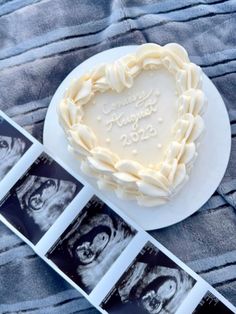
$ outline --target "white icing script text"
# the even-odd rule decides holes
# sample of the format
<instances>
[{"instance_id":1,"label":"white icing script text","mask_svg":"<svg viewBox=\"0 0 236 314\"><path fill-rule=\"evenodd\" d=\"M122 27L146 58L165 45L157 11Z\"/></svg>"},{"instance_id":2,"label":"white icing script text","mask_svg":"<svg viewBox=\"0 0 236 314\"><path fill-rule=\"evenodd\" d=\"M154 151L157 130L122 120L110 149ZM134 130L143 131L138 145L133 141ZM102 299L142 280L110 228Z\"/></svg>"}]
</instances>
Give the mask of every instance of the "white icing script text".
<instances>
[{"instance_id":1,"label":"white icing script text","mask_svg":"<svg viewBox=\"0 0 236 314\"><path fill-rule=\"evenodd\" d=\"M133 130L136 130L138 128L140 120L149 116L156 112L158 108L157 101L158 95L159 97L159 92L155 92L153 96L153 90L151 90L147 93L142 93L142 96L130 96L133 97L132 102L127 100L123 104L121 103L114 104L110 107L103 105L103 112L106 114L112 113L112 117L105 122L107 131L111 130L115 126L122 127L131 124ZM116 111L123 106L127 106L129 104L133 103L136 99L135 107L142 109L137 112L127 115L124 111L119 113L113 111Z\"/></svg>"}]
</instances>

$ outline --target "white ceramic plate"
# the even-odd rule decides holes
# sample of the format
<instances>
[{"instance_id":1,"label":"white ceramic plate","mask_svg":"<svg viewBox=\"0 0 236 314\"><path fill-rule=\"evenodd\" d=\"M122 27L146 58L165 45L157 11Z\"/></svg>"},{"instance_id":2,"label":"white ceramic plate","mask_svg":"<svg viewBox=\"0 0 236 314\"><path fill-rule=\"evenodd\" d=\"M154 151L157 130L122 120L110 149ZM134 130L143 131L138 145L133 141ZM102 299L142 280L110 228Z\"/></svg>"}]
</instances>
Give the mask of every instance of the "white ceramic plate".
<instances>
[{"instance_id":1,"label":"white ceramic plate","mask_svg":"<svg viewBox=\"0 0 236 314\"><path fill-rule=\"evenodd\" d=\"M229 159L231 144L231 136L229 118L223 101L218 91L208 77L204 75L203 82L204 91L208 99L208 107L204 117L206 128L205 133L201 141L198 157L191 172L190 179L180 192L169 203L162 206L151 208L146 208L138 206L134 201L125 201L118 199L114 193L101 191L104 196L116 205L146 230L152 230L168 226L176 223L188 217L196 211L207 201L217 188L224 175ZM60 85L52 99L49 106L44 126L44 144L54 155L59 157L81 177L97 189L95 181L87 177L80 171L78 162L67 150L67 145L65 137L62 130L59 126L56 111L56 106L59 102L66 88L73 77L78 77L86 71L101 63L114 61L118 58L135 50L138 46L124 46L104 51L88 59L73 70Z\"/></svg>"}]
</instances>

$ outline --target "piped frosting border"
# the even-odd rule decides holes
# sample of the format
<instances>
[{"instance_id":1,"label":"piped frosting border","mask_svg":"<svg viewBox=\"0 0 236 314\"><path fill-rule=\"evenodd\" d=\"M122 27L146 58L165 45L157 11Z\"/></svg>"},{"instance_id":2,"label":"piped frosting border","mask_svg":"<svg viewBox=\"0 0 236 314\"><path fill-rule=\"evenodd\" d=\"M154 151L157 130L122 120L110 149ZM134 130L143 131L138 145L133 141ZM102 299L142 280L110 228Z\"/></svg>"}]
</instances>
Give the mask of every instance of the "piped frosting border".
<instances>
[{"instance_id":1,"label":"piped frosting border","mask_svg":"<svg viewBox=\"0 0 236 314\"><path fill-rule=\"evenodd\" d=\"M145 44L140 46L134 54L127 55L110 64L102 64L79 78L74 78L57 108L60 124L64 130L68 141L68 149L80 158L82 171L87 174L96 178L99 188L114 190L119 198L126 199L136 199L140 206L155 206L166 203L183 185L188 178L189 171L197 155L196 149L197 141L204 128L202 115L206 105L206 100L202 88L202 71L198 66L190 62L188 55L184 48L177 44L171 43L162 47L156 44ZM157 70L162 64L175 78L178 97L178 118L172 129L173 139L167 147L163 161L158 164L155 169L146 167L133 160L122 160L118 156L108 149L98 145L97 137L91 128L83 123L83 117L86 104L98 93L103 93L110 89L120 93L123 89L132 87L135 79L141 71L150 69Z\"/></svg>"}]
</instances>

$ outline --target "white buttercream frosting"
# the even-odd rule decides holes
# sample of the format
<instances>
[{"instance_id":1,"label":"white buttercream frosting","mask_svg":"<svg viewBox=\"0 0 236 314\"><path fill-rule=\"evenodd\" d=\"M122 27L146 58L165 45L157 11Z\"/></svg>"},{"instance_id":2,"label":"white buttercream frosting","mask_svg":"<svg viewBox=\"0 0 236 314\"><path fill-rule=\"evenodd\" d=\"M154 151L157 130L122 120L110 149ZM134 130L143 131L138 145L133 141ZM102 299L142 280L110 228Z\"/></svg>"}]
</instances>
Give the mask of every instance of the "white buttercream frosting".
<instances>
[{"instance_id":1,"label":"white buttercream frosting","mask_svg":"<svg viewBox=\"0 0 236 314\"><path fill-rule=\"evenodd\" d=\"M58 107L59 122L64 130L68 141L69 150L79 157L81 164L81 169L88 175L95 177L99 188L112 190L116 192L117 196L123 199L134 199L142 206L155 206L166 203L181 188L188 178L190 169L197 156L196 149L196 144L204 128L202 116L206 106L206 99L201 88L202 80L202 72L198 66L190 62L188 55L184 48L177 44L172 43L162 47L156 44L145 44L140 46L135 53L121 58L112 63L100 65L88 73L72 81ZM150 167L146 166L134 159L139 152L134 146L131 150L132 158L124 159L107 147L102 147L95 131L85 123L84 118L87 104L93 100L95 106L96 96L109 90L119 93L134 86L136 77L143 71L157 71L163 66L175 79L177 92L176 119L175 123L171 127L171 139L166 147L157 140L156 145L160 150L165 147L162 161L157 162L153 160ZM151 102L145 112L139 112L137 116L133 115L136 122L123 120L123 124L133 123L132 128L136 129L138 121L156 111ZM147 96L159 97L158 91L150 90L134 99L138 107ZM165 125L165 118L159 117L157 121L157 125ZM106 142L111 146L112 138L109 134L106 138ZM150 136L156 136L155 130L150 129ZM113 103L113 107L105 108L105 113L116 107ZM98 124L102 119L100 115L95 119ZM133 134L133 142L137 141L137 135ZM112 121L108 127L113 128Z\"/></svg>"}]
</instances>

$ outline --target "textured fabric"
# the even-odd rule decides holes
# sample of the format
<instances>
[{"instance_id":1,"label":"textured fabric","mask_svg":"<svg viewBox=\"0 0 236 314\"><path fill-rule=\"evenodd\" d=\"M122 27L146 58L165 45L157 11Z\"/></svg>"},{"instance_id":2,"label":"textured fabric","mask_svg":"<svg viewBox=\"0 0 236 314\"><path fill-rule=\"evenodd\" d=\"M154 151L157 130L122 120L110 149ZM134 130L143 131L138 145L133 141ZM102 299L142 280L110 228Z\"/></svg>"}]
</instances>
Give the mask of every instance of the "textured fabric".
<instances>
[{"instance_id":1,"label":"textured fabric","mask_svg":"<svg viewBox=\"0 0 236 314\"><path fill-rule=\"evenodd\" d=\"M210 0L109 0L0 0L0 108L38 139L42 140L43 123L50 100L59 84L72 69L87 58L105 49L128 44L141 44L147 42L155 42L162 45L171 42L178 42L188 50L191 60L201 66L206 74L212 79L223 97L230 116L232 133L232 151L229 165L222 183L208 202L196 213L180 224L150 233L203 277L236 306L236 299L236 148L236 39L235 35L236 15L236 0ZM97 312L79 293L72 288L42 261L20 240L5 227L0 224L0 313L24 313L28 314L67 313L93 313Z\"/></svg>"}]
</instances>

